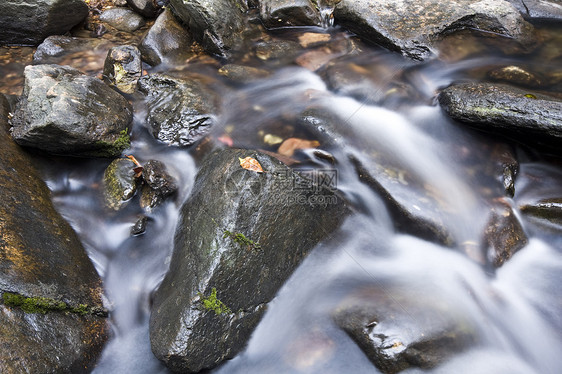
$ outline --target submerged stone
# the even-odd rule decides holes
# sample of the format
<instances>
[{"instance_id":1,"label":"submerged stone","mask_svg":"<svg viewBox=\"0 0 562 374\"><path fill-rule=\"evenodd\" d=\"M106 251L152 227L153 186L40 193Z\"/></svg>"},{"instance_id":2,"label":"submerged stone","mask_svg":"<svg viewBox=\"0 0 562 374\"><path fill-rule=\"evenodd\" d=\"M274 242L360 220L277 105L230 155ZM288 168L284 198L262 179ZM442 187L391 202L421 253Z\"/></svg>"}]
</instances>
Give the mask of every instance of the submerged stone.
<instances>
[{"instance_id":1,"label":"submerged stone","mask_svg":"<svg viewBox=\"0 0 562 374\"><path fill-rule=\"evenodd\" d=\"M129 146L129 133L132 120L132 107L126 99L106 85L99 79L87 76L75 69L66 66L52 65L26 66L24 73L25 84L22 96L16 107L15 113L11 121L13 138L20 145L39 149L48 153L75 156L116 157Z\"/></svg>"},{"instance_id":2,"label":"submerged stone","mask_svg":"<svg viewBox=\"0 0 562 374\"><path fill-rule=\"evenodd\" d=\"M296 173L274 158L253 150L223 149L210 154L204 161L197 175L191 196L181 209L181 215L176 232L170 269L155 296L150 323L151 349L171 370L191 373L212 368L241 352L275 294L311 249L334 232L346 217L348 208L337 192L325 186L317 185ZM259 161L265 173L258 173L241 167L240 160L249 156Z\"/></svg>"},{"instance_id":3,"label":"submerged stone","mask_svg":"<svg viewBox=\"0 0 562 374\"><path fill-rule=\"evenodd\" d=\"M534 41L533 27L523 19L517 10L508 2L501 0L480 1L476 0L453 0L449 1L433 0L410 1L406 0L357 0L353 1L343 1L336 6L334 13L336 23L353 32L364 39L417 60L424 60L438 55L435 43L449 34L462 30L479 30L493 33L517 41L525 47L531 47Z\"/></svg>"},{"instance_id":4,"label":"submerged stone","mask_svg":"<svg viewBox=\"0 0 562 374\"><path fill-rule=\"evenodd\" d=\"M540 77L539 75L529 71L521 67L517 66L510 65L492 70L487 74L490 78L496 81L522 86L524 87L537 88L545 85L544 78Z\"/></svg>"},{"instance_id":5,"label":"submerged stone","mask_svg":"<svg viewBox=\"0 0 562 374\"><path fill-rule=\"evenodd\" d=\"M195 78L178 78L161 74L155 74L139 79L139 90L147 95L146 100L148 110L147 121L155 138L170 145L179 146L189 146L206 135L214 123L214 118L217 111L217 101L216 94Z\"/></svg>"},{"instance_id":6,"label":"submerged stone","mask_svg":"<svg viewBox=\"0 0 562 374\"><path fill-rule=\"evenodd\" d=\"M333 313L333 318L337 326L347 333L381 372L387 374L393 374L411 368L431 369L446 361L453 354L468 348L479 340L476 331L462 311L433 295L426 293L421 297L420 293L416 293L412 290L407 291L397 288L382 286L385 288L369 288L361 289L345 298Z\"/></svg>"}]
</instances>

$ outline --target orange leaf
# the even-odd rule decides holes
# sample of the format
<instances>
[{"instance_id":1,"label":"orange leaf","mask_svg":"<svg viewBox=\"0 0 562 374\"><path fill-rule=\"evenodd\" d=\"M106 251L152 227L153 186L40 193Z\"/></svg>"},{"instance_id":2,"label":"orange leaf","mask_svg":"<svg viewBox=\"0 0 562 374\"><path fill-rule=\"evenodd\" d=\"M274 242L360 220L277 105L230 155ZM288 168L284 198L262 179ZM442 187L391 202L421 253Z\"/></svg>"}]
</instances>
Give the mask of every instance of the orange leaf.
<instances>
[{"instance_id":1,"label":"orange leaf","mask_svg":"<svg viewBox=\"0 0 562 374\"><path fill-rule=\"evenodd\" d=\"M302 149L315 148L319 146L320 144L318 141L314 140L311 141L298 138L288 138L281 144L277 152L282 155L290 157L294 154L295 150Z\"/></svg>"},{"instance_id":2,"label":"orange leaf","mask_svg":"<svg viewBox=\"0 0 562 374\"><path fill-rule=\"evenodd\" d=\"M251 157L247 157L243 159L239 157L239 159L241 167L247 170L250 170L259 173L263 173L264 171L261 166L257 160Z\"/></svg>"}]
</instances>

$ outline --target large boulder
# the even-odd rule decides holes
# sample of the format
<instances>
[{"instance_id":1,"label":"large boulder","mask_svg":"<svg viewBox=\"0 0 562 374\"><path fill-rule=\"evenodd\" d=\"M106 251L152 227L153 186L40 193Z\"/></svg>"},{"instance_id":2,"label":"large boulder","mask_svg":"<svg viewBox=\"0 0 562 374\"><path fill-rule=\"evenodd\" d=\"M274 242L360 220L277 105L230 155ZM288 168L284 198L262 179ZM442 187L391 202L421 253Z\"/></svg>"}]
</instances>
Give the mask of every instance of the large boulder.
<instances>
[{"instance_id":1,"label":"large boulder","mask_svg":"<svg viewBox=\"0 0 562 374\"><path fill-rule=\"evenodd\" d=\"M529 46L533 43L532 26L525 21L514 7L506 1L502 0L481 1L477 0L453 0L449 1L431 0L357 0L353 1L343 1L336 6L334 14L336 22L364 39L401 53L414 59L423 60L433 57L437 54L436 42L446 35L461 30L480 30L497 34L518 41L524 46Z\"/></svg>"},{"instance_id":2,"label":"large boulder","mask_svg":"<svg viewBox=\"0 0 562 374\"><path fill-rule=\"evenodd\" d=\"M315 183L294 172L276 159L257 151L237 149L223 149L213 153L204 160L195 182L191 196L181 209L181 216L176 232L170 268L161 285L155 294L150 326L151 343L154 354L174 371L191 373L214 367L242 350L275 294L311 249L337 229L347 214L348 208L338 193L329 186ZM240 160L250 156L257 160L265 172L260 173L242 168Z\"/></svg>"},{"instance_id":3,"label":"large boulder","mask_svg":"<svg viewBox=\"0 0 562 374\"><path fill-rule=\"evenodd\" d=\"M188 1L180 0L170 0L169 5L174 14L186 24L188 28L195 38L203 47L208 52L223 58L229 56L232 51L238 47L244 38L242 36L246 26L247 21L245 15L247 8L246 1L240 0L192 0Z\"/></svg>"},{"instance_id":4,"label":"large boulder","mask_svg":"<svg viewBox=\"0 0 562 374\"><path fill-rule=\"evenodd\" d=\"M444 110L454 119L466 123L472 127L489 132L497 133L511 138L516 137L537 146L537 141L558 148L562 132L562 101L556 97L533 91L518 88L502 84L476 83L461 83L451 85L443 90L439 96L439 101Z\"/></svg>"},{"instance_id":5,"label":"large boulder","mask_svg":"<svg viewBox=\"0 0 562 374\"><path fill-rule=\"evenodd\" d=\"M88 13L88 8L83 0L2 0L0 6L0 45L36 45L42 42L48 35L64 34L87 17Z\"/></svg>"},{"instance_id":6,"label":"large boulder","mask_svg":"<svg viewBox=\"0 0 562 374\"><path fill-rule=\"evenodd\" d=\"M9 134L6 120L8 111L4 97L0 95L0 344L0 372L9 374L22 373L64 373L89 371L109 333L102 301L102 287L100 279L75 233L70 226L55 210L50 199L50 192L32 165L31 159L14 143Z\"/></svg>"},{"instance_id":7,"label":"large boulder","mask_svg":"<svg viewBox=\"0 0 562 374\"><path fill-rule=\"evenodd\" d=\"M193 41L191 36L187 30L182 26L169 9L165 9L158 17L153 25L142 40L138 48L141 52L144 61L153 66L163 63L169 63L173 64L183 62L194 53L189 49Z\"/></svg>"},{"instance_id":8,"label":"large boulder","mask_svg":"<svg viewBox=\"0 0 562 374\"><path fill-rule=\"evenodd\" d=\"M116 157L129 146L129 135L132 119L132 107L126 99L106 85L99 79L87 76L75 69L66 66L52 65L26 66L24 73L25 81L23 93L11 121L13 138L20 145L39 149L54 154L82 156Z\"/></svg>"},{"instance_id":9,"label":"large boulder","mask_svg":"<svg viewBox=\"0 0 562 374\"><path fill-rule=\"evenodd\" d=\"M154 74L149 76L142 77L139 81L139 90L147 95L146 104L148 109L147 122L150 127L155 138L170 145L179 146L189 146L207 134L214 122L217 113L218 101L216 94L205 86L204 82L196 77L178 78L161 74Z\"/></svg>"}]
</instances>

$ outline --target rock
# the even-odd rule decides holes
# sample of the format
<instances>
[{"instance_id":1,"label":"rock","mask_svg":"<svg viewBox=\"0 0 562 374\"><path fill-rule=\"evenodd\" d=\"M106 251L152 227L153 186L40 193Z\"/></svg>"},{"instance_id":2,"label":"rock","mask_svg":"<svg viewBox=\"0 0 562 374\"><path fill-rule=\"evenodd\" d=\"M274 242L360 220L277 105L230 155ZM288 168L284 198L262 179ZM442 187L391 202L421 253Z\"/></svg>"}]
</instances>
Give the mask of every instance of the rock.
<instances>
[{"instance_id":1,"label":"rock","mask_svg":"<svg viewBox=\"0 0 562 374\"><path fill-rule=\"evenodd\" d=\"M68 223L57 213L50 200L50 192L34 168L31 160L12 140L8 132L7 120L8 106L2 95L0 96L0 179L0 270L0 372L9 374L24 373L58 373L81 372L92 366L99 354L109 332L107 321L99 316L107 313L103 307L101 281L78 238Z\"/></svg>"},{"instance_id":2,"label":"rock","mask_svg":"<svg viewBox=\"0 0 562 374\"><path fill-rule=\"evenodd\" d=\"M144 16L149 18L153 18L157 16L161 8L168 1L156 0L126 0L127 4L136 12Z\"/></svg>"},{"instance_id":3,"label":"rock","mask_svg":"<svg viewBox=\"0 0 562 374\"><path fill-rule=\"evenodd\" d=\"M343 1L336 6L334 13L336 23L353 32L364 39L417 60L425 60L437 56L436 42L451 33L462 30L479 30L501 35L519 42L525 47L531 47L534 42L533 27L524 20L516 9L506 1L500 0L483 1L477 0L454 0L445 2L438 0L409 1L405 0L357 0L355 1Z\"/></svg>"},{"instance_id":4,"label":"rock","mask_svg":"<svg viewBox=\"0 0 562 374\"><path fill-rule=\"evenodd\" d=\"M139 81L139 90L147 95L146 102L148 112L147 121L155 138L170 145L179 146L188 146L205 136L214 122L214 118L217 111L217 101L216 94L205 87L204 83L199 81L195 76L191 79L177 78L161 74L154 74L149 76L142 77Z\"/></svg>"},{"instance_id":5,"label":"rock","mask_svg":"<svg viewBox=\"0 0 562 374\"><path fill-rule=\"evenodd\" d=\"M483 244L484 250L487 254L487 261L497 268L501 266L516 252L528 244L528 239L519 220L510 206L506 204L502 204L492 208L489 219L484 232Z\"/></svg>"},{"instance_id":6,"label":"rock","mask_svg":"<svg viewBox=\"0 0 562 374\"><path fill-rule=\"evenodd\" d=\"M526 215L531 216L537 218L541 220L545 220L553 224L557 225L562 226L562 198L545 198L547 199L542 199L534 203L528 203L520 206L520 210Z\"/></svg>"},{"instance_id":7,"label":"rock","mask_svg":"<svg viewBox=\"0 0 562 374\"><path fill-rule=\"evenodd\" d=\"M520 11L524 18L534 21L540 20L557 21L562 20L562 3L558 0L507 0L512 4Z\"/></svg>"},{"instance_id":8,"label":"rock","mask_svg":"<svg viewBox=\"0 0 562 374\"><path fill-rule=\"evenodd\" d=\"M47 37L38 47L33 56L33 64L44 64L57 63L59 57L72 52L77 52L87 50L94 50L108 43L102 39L90 38L79 38L57 35Z\"/></svg>"},{"instance_id":9,"label":"rock","mask_svg":"<svg viewBox=\"0 0 562 374\"><path fill-rule=\"evenodd\" d=\"M120 158L112 161L105 171L103 179L103 191L105 206L112 210L118 211L125 206L134 195L137 189L134 169L135 165L129 158Z\"/></svg>"},{"instance_id":10,"label":"rock","mask_svg":"<svg viewBox=\"0 0 562 374\"><path fill-rule=\"evenodd\" d=\"M141 27L145 25L145 21L142 17L131 10L123 8L111 8L104 11L100 16L100 20L121 31L130 32L136 31Z\"/></svg>"},{"instance_id":11,"label":"rock","mask_svg":"<svg viewBox=\"0 0 562 374\"><path fill-rule=\"evenodd\" d=\"M472 127L510 137L517 137L523 141L532 142L533 147L537 145L537 141L543 142L557 148L562 134L562 100L540 93L521 89L501 84L475 83L460 83L447 87L439 94L439 101L445 112L454 119L465 123Z\"/></svg>"},{"instance_id":12,"label":"rock","mask_svg":"<svg viewBox=\"0 0 562 374\"><path fill-rule=\"evenodd\" d=\"M110 49L105 61L103 74L105 79L112 85L116 87L121 91L125 93L132 93L136 90L138 81L142 74L142 64L140 51L137 47L130 45L123 45Z\"/></svg>"},{"instance_id":13,"label":"rock","mask_svg":"<svg viewBox=\"0 0 562 374\"><path fill-rule=\"evenodd\" d=\"M517 85L523 87L536 88L540 87L544 85L544 78L540 77L539 75L532 72L528 71L523 68L516 66L511 65L492 70L487 75L493 80L500 82Z\"/></svg>"},{"instance_id":14,"label":"rock","mask_svg":"<svg viewBox=\"0 0 562 374\"><path fill-rule=\"evenodd\" d=\"M81 0L30 0L26 1L14 0L4 0L0 2L0 31L0 45L38 45L49 35L63 34L69 31L73 27L85 19L88 14L88 6Z\"/></svg>"},{"instance_id":15,"label":"rock","mask_svg":"<svg viewBox=\"0 0 562 374\"><path fill-rule=\"evenodd\" d=\"M241 83L247 83L256 80L265 78L271 75L269 71L249 66L240 65L232 64L227 64L219 69L219 74L224 76L233 81Z\"/></svg>"},{"instance_id":16,"label":"rock","mask_svg":"<svg viewBox=\"0 0 562 374\"><path fill-rule=\"evenodd\" d=\"M186 24L188 28L196 40L207 52L224 58L229 56L240 44L244 39L243 35L246 27L246 19L244 14L247 9L247 5L245 1L241 0L190 0L188 3L183 0L170 0L170 7L173 13Z\"/></svg>"},{"instance_id":17,"label":"rock","mask_svg":"<svg viewBox=\"0 0 562 374\"><path fill-rule=\"evenodd\" d=\"M256 43L255 48L256 57L261 60L272 62L276 60L277 63L281 65L285 65L289 63L297 57L301 53L302 49L299 43L288 40L272 40L270 41L263 41Z\"/></svg>"},{"instance_id":18,"label":"rock","mask_svg":"<svg viewBox=\"0 0 562 374\"><path fill-rule=\"evenodd\" d=\"M144 216L139 217L139 218L131 229L131 235L140 235L144 233L145 233L147 224L148 222L148 217Z\"/></svg>"},{"instance_id":19,"label":"rock","mask_svg":"<svg viewBox=\"0 0 562 374\"><path fill-rule=\"evenodd\" d=\"M163 196L146 184L143 184L141 189L140 202L140 206L145 212L150 213L158 206L163 202Z\"/></svg>"},{"instance_id":20,"label":"rock","mask_svg":"<svg viewBox=\"0 0 562 374\"><path fill-rule=\"evenodd\" d=\"M54 65L37 65L25 67L25 84L22 96L11 121L13 138L20 145L39 149L49 153L65 155L83 156L116 157L129 146L129 135L132 119L132 108L127 100L98 79L84 75L79 71L69 67Z\"/></svg>"},{"instance_id":21,"label":"rock","mask_svg":"<svg viewBox=\"0 0 562 374\"><path fill-rule=\"evenodd\" d=\"M317 26L321 25L321 18L318 10L312 0L260 0L260 12L262 21L265 26L269 28L292 26Z\"/></svg>"},{"instance_id":22,"label":"rock","mask_svg":"<svg viewBox=\"0 0 562 374\"><path fill-rule=\"evenodd\" d=\"M370 288L362 289L344 299L333 313L334 322L351 337L380 371L385 374L394 374L410 368L430 369L446 361L448 357L473 345L478 339L474 327L469 324L466 313L447 302L425 292L423 297L418 293L397 289L385 285L380 288Z\"/></svg>"},{"instance_id":23,"label":"rock","mask_svg":"<svg viewBox=\"0 0 562 374\"><path fill-rule=\"evenodd\" d=\"M158 17L153 25L142 40L139 46L143 60L152 66L156 66L162 63L174 64L184 62L194 54L190 51L190 47L193 41L191 36L187 30L180 24L170 10L165 9Z\"/></svg>"},{"instance_id":24,"label":"rock","mask_svg":"<svg viewBox=\"0 0 562 374\"><path fill-rule=\"evenodd\" d=\"M175 178L170 175L166 169L165 165L161 162L157 160L149 160L143 167L142 175L145 182L154 190L163 197L170 195L177 191L178 187Z\"/></svg>"},{"instance_id":25,"label":"rock","mask_svg":"<svg viewBox=\"0 0 562 374\"><path fill-rule=\"evenodd\" d=\"M212 368L241 351L261 318L268 304L282 285L311 249L337 229L349 211L345 203L337 193L325 186L315 185L275 159L257 151L228 148L216 151L205 159L197 176L191 196L181 209L181 216L176 232L171 267L155 296L150 323L151 346L154 354L174 371L190 373ZM256 158L266 172L258 173L241 168L239 159L249 156Z\"/></svg>"}]
</instances>

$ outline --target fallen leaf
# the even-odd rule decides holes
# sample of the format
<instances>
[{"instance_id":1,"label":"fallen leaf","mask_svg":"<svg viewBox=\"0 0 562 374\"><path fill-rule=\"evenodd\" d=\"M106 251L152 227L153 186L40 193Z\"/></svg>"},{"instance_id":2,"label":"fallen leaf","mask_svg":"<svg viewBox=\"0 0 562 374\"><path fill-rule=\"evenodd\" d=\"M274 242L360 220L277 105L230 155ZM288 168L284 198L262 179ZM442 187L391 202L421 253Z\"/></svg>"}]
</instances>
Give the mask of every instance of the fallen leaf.
<instances>
[{"instance_id":1,"label":"fallen leaf","mask_svg":"<svg viewBox=\"0 0 562 374\"><path fill-rule=\"evenodd\" d=\"M252 171L259 173L264 173L264 171L261 166L259 162L255 159L251 157L247 157L243 159L239 157L240 164L244 169Z\"/></svg>"},{"instance_id":2,"label":"fallen leaf","mask_svg":"<svg viewBox=\"0 0 562 374\"><path fill-rule=\"evenodd\" d=\"M136 159L133 155L127 155L126 157L130 159L136 166L133 170L135 173L134 177L136 178L140 178L141 174L142 176L143 167Z\"/></svg>"},{"instance_id":3,"label":"fallen leaf","mask_svg":"<svg viewBox=\"0 0 562 374\"><path fill-rule=\"evenodd\" d=\"M315 140L308 140L297 138L288 138L281 144L277 152L282 155L290 157L294 154L295 150L303 149L316 148L321 144Z\"/></svg>"}]
</instances>

